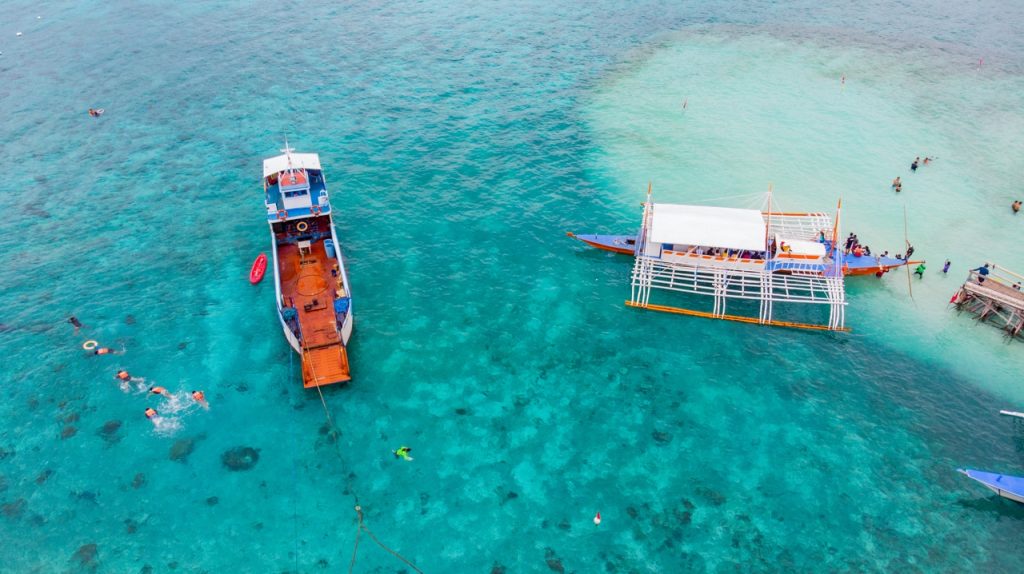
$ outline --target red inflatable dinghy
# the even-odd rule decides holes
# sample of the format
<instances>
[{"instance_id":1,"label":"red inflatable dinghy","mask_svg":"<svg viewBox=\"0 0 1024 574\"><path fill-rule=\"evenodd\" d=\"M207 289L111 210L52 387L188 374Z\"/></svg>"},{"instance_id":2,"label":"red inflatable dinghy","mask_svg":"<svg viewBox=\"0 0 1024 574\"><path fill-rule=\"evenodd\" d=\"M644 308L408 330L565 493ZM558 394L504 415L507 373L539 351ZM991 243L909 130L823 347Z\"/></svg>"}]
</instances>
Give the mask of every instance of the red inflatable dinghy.
<instances>
[{"instance_id":1,"label":"red inflatable dinghy","mask_svg":"<svg viewBox=\"0 0 1024 574\"><path fill-rule=\"evenodd\" d=\"M251 284L256 284L261 281L265 273L267 265L267 256L262 252L256 259L253 264L250 272L249 279Z\"/></svg>"}]
</instances>

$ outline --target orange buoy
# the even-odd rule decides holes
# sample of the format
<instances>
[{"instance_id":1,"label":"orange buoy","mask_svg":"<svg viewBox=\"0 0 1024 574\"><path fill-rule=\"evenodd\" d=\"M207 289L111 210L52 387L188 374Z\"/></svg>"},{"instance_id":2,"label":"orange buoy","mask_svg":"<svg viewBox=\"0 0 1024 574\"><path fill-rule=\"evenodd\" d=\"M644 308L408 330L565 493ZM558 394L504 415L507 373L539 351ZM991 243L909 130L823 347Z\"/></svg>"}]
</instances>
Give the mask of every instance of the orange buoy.
<instances>
[{"instance_id":1,"label":"orange buoy","mask_svg":"<svg viewBox=\"0 0 1024 574\"><path fill-rule=\"evenodd\" d=\"M595 525L600 525L601 521L601 516L600 512L597 512L593 520Z\"/></svg>"}]
</instances>

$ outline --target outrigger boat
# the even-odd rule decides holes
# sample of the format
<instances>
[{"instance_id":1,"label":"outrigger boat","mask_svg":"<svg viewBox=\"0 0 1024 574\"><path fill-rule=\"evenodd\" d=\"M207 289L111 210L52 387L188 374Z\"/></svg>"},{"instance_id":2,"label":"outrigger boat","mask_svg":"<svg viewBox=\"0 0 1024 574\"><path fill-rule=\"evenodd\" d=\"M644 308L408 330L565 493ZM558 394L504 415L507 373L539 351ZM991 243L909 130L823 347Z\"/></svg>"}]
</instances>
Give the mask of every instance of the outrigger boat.
<instances>
[{"instance_id":1,"label":"outrigger boat","mask_svg":"<svg viewBox=\"0 0 1024 574\"><path fill-rule=\"evenodd\" d=\"M839 251L835 254L840 258L840 266L844 276L878 275L880 273L886 273L893 269L921 262L885 256L867 255ZM567 231L567 235L597 249L634 256L636 255L637 235L619 235L575 234ZM780 217L785 216L811 217L821 215L808 213L774 213L762 212L762 216L766 219L770 216ZM826 245L831 246L826 240Z\"/></svg>"},{"instance_id":2,"label":"outrigger boat","mask_svg":"<svg viewBox=\"0 0 1024 574\"><path fill-rule=\"evenodd\" d=\"M906 260L886 257L856 256L844 253L839 244L839 209L835 221L826 213L772 212L770 192L767 211L703 206L653 203L649 187L639 231L636 235L569 235L595 248L634 256L630 306L674 313L760 324L815 329L845 331L845 292L843 282L845 276L884 272L909 264ZM773 320L773 304L786 302L829 305L830 313L828 323L823 325ZM714 297L713 311L707 312L650 304L652 288ZM760 310L758 318L725 314L728 299L759 300Z\"/></svg>"},{"instance_id":3,"label":"outrigger boat","mask_svg":"<svg viewBox=\"0 0 1024 574\"><path fill-rule=\"evenodd\" d=\"M263 160L266 215L272 238L272 259L278 316L289 344L301 355L303 383L306 388L346 382L351 379L346 347L352 334L353 322L350 290L318 154L293 152L285 143L284 154Z\"/></svg>"},{"instance_id":4,"label":"outrigger boat","mask_svg":"<svg viewBox=\"0 0 1024 574\"><path fill-rule=\"evenodd\" d=\"M1024 503L1024 477L1012 476L977 470L969 469L956 469L961 473L980 483L1000 496L1020 503Z\"/></svg>"}]
</instances>

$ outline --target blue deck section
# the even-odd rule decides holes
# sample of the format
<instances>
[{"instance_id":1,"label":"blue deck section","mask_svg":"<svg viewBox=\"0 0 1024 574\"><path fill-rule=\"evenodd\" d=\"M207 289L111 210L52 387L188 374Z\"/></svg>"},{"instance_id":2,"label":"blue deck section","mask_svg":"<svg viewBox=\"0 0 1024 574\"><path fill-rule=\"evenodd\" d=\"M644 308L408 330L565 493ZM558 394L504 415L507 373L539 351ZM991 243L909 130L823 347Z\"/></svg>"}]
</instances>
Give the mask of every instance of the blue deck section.
<instances>
[{"instance_id":1,"label":"blue deck section","mask_svg":"<svg viewBox=\"0 0 1024 574\"><path fill-rule=\"evenodd\" d=\"M876 268L880 266L886 267L906 265L906 260L898 259L887 257L865 256L857 257L853 255L845 254L841 254L841 263L851 269L861 269Z\"/></svg>"},{"instance_id":2,"label":"blue deck section","mask_svg":"<svg viewBox=\"0 0 1024 574\"><path fill-rule=\"evenodd\" d=\"M767 272L786 271L796 271L820 273L824 273L834 265L825 263L809 263L805 262L781 260L776 259L767 261L764 268Z\"/></svg>"},{"instance_id":3,"label":"blue deck section","mask_svg":"<svg viewBox=\"0 0 1024 574\"><path fill-rule=\"evenodd\" d=\"M295 208L287 210L287 218L290 219L312 216L313 214L311 208ZM329 203L322 207L320 214L322 215L331 213L330 203ZM268 214L267 217L268 222L273 222L279 220L276 214Z\"/></svg>"},{"instance_id":4,"label":"blue deck section","mask_svg":"<svg viewBox=\"0 0 1024 574\"><path fill-rule=\"evenodd\" d=\"M970 478L992 488L1004 491L1015 495L1019 497L1024 497L1024 477L1020 477L970 469L957 469Z\"/></svg>"}]
</instances>

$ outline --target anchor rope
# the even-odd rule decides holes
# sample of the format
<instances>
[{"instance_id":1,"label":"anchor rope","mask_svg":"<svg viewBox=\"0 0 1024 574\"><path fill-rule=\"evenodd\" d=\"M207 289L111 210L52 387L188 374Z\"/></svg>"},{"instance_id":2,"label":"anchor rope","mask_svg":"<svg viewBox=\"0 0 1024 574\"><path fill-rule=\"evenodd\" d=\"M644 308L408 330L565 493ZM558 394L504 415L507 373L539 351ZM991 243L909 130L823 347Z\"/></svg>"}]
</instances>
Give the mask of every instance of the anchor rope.
<instances>
[{"instance_id":1,"label":"anchor rope","mask_svg":"<svg viewBox=\"0 0 1024 574\"><path fill-rule=\"evenodd\" d=\"M355 504L354 509L357 514L358 522L352 557L350 563L349 574L352 574L356 560L360 539L360 532L365 531L370 538L380 547L400 560L419 574L424 574L416 565L406 558L380 541L366 525L358 495L353 487L352 475L350 472L346 479L346 490L352 497ZM319 384L315 384L333 440L335 451L343 468L347 467L339 443L340 433L334 422ZM315 382L319 382L315 369L314 363L310 361L309 365ZM304 338L302 344L304 352L309 351Z\"/></svg>"}]
</instances>

